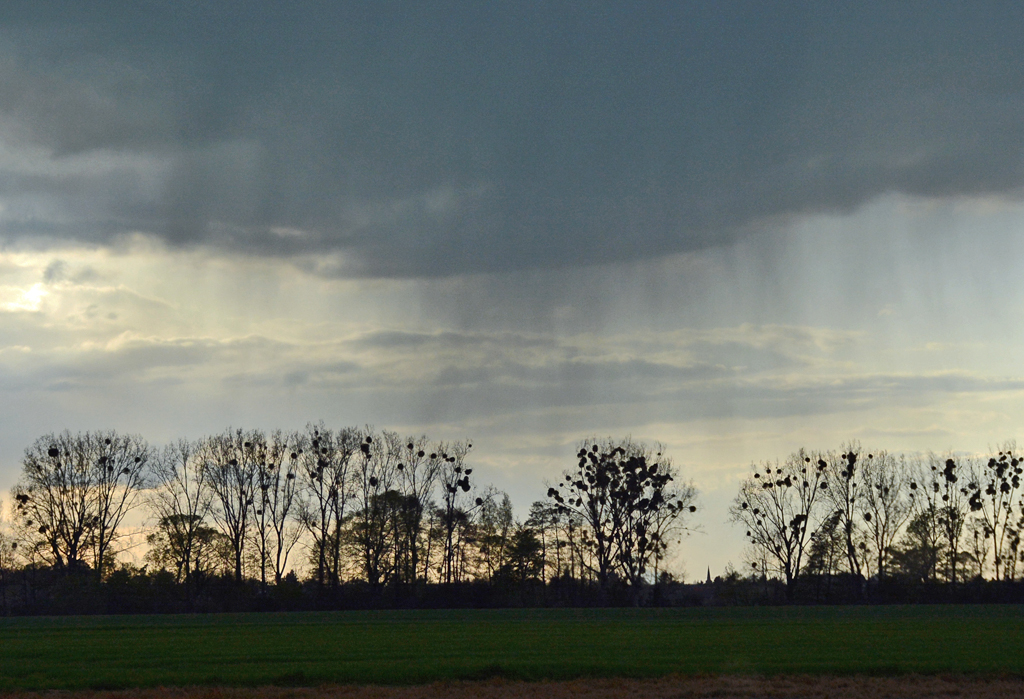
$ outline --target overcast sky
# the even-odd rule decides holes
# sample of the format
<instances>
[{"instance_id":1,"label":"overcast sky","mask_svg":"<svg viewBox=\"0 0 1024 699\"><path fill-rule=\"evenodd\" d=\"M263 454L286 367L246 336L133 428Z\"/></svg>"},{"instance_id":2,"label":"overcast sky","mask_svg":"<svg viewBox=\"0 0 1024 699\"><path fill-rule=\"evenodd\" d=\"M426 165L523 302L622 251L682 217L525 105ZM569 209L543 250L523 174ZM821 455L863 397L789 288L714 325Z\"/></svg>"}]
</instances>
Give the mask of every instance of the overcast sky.
<instances>
[{"instance_id":1,"label":"overcast sky","mask_svg":"<svg viewBox=\"0 0 1024 699\"><path fill-rule=\"evenodd\" d=\"M683 542L682 555L689 578L743 563L742 537L727 524L727 505L751 462L784 457L798 448L832 449L853 438L876 450L981 452L1019 436L1024 405L1024 8L1019 3L517 2L34 2L0 5L0 491L15 484L24 447L48 431L107 428L140 433L156 444L236 427L297 428L312 420L472 440L480 477L511 493L521 515L570 462L576 441L588 435L658 439L701 491L700 533Z\"/></svg>"}]
</instances>

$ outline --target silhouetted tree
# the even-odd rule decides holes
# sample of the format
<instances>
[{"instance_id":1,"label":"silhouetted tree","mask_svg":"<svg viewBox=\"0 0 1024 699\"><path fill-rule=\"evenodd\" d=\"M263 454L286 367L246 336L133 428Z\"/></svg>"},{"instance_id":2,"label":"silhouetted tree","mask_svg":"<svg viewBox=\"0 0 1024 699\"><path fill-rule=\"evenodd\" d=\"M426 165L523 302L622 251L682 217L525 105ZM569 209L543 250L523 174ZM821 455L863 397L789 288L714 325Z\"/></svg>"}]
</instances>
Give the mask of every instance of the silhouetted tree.
<instances>
[{"instance_id":1,"label":"silhouetted tree","mask_svg":"<svg viewBox=\"0 0 1024 699\"><path fill-rule=\"evenodd\" d=\"M29 561L38 556L47 564L62 570L73 570L85 564L94 518L90 505L91 474L90 459L71 434L66 432L58 436L50 434L40 438L25 452L22 477L13 491L19 536L23 554Z\"/></svg>"},{"instance_id":2,"label":"silhouetted tree","mask_svg":"<svg viewBox=\"0 0 1024 699\"><path fill-rule=\"evenodd\" d=\"M465 551L462 546L465 541L474 515L484 504L484 497L471 495L472 486L470 476L474 469L465 466L465 459L472 445L467 442L440 443L431 455L431 459L440 459L438 478L441 494L441 504L438 509L443 528L440 574L440 581L447 584L461 581L464 571Z\"/></svg>"},{"instance_id":3,"label":"silhouetted tree","mask_svg":"<svg viewBox=\"0 0 1024 699\"><path fill-rule=\"evenodd\" d=\"M120 435L111 431L104 433L86 433L84 437L97 455L94 463L96 524L94 528L95 564L97 575L101 577L113 562L110 558L111 546L118 540L120 527L126 517L140 502L140 494L146 486L151 451L145 440L135 435Z\"/></svg>"},{"instance_id":4,"label":"silhouetted tree","mask_svg":"<svg viewBox=\"0 0 1024 699\"><path fill-rule=\"evenodd\" d=\"M157 517L157 531L150 535L158 538L149 542L151 547L160 539L163 543L158 564L174 571L176 580L185 584L187 596L191 599L193 591L193 576L197 563L205 559L199 549L205 546L203 539L209 539L207 517L211 512L213 493L208 482L211 470L205 466L204 455L201 443L181 439L165 447L154 463L154 483L149 495L149 503Z\"/></svg>"},{"instance_id":5,"label":"silhouetted tree","mask_svg":"<svg viewBox=\"0 0 1024 699\"><path fill-rule=\"evenodd\" d=\"M813 535L820 504L820 495L829 488L823 473L828 466L824 459L809 455L802 450L787 459L783 464L767 462L760 467L752 466L752 475L741 483L740 492L730 510L732 520L745 526L747 539L755 551L755 557L774 568L785 580L787 593L791 599L804 565L804 558L809 541L808 528Z\"/></svg>"},{"instance_id":6,"label":"silhouetted tree","mask_svg":"<svg viewBox=\"0 0 1024 699\"><path fill-rule=\"evenodd\" d=\"M486 498L477 519L479 545L482 571L488 580L495 579L506 563L515 526L515 520L511 500L507 493L502 493L501 501L495 496Z\"/></svg>"},{"instance_id":7,"label":"silhouetted tree","mask_svg":"<svg viewBox=\"0 0 1024 699\"><path fill-rule=\"evenodd\" d=\"M935 466L916 458L909 466L908 496L911 504L911 515L894 554L899 559L898 566L900 573L923 582L938 580L942 534L940 529L939 512L941 505L941 487L934 476ZM920 566L928 564L925 569Z\"/></svg>"},{"instance_id":8,"label":"silhouetted tree","mask_svg":"<svg viewBox=\"0 0 1024 699\"><path fill-rule=\"evenodd\" d=\"M398 472L397 466L401 461L400 449L393 435L375 435L371 429L367 428L360 443L355 463L355 492L358 509L353 514L352 531L364 578L372 586L376 587L386 582L391 568L388 555L392 548L390 536L393 532L391 523L395 498L387 494L392 491Z\"/></svg>"},{"instance_id":9,"label":"silhouetted tree","mask_svg":"<svg viewBox=\"0 0 1024 699\"><path fill-rule=\"evenodd\" d=\"M835 510L810 534L810 545L806 567L806 571L810 574L824 577L828 581L842 569L841 561L846 558L846 539L842 524L842 512Z\"/></svg>"},{"instance_id":10,"label":"silhouetted tree","mask_svg":"<svg viewBox=\"0 0 1024 699\"><path fill-rule=\"evenodd\" d=\"M240 583L243 579L243 563L254 511L258 488L257 474L258 464L258 452L254 447L254 440L260 436L255 432L244 432L240 430L227 430L224 434L204 440L204 467L209 470L208 479L215 496L215 506L212 510L213 518L231 546L233 554L235 580Z\"/></svg>"},{"instance_id":11,"label":"silhouetted tree","mask_svg":"<svg viewBox=\"0 0 1024 699\"><path fill-rule=\"evenodd\" d=\"M899 542L892 552L891 564L895 572L916 582L933 582L937 580L941 550L938 520L938 508L929 503L916 507Z\"/></svg>"},{"instance_id":12,"label":"silhouetted tree","mask_svg":"<svg viewBox=\"0 0 1024 699\"><path fill-rule=\"evenodd\" d=\"M889 571L889 560L892 554L893 547L902 528L910 516L911 506L908 495L910 478L907 463L904 457L897 458L883 451L878 451L862 466L863 497L858 504L872 550L876 560L876 570L879 578L885 578Z\"/></svg>"},{"instance_id":13,"label":"silhouetted tree","mask_svg":"<svg viewBox=\"0 0 1024 699\"><path fill-rule=\"evenodd\" d=\"M297 461L296 475L300 482L300 520L313 539L311 548L315 555L315 577L321 589L329 579L333 587L340 583L341 549L339 529L346 516L347 507L353 496L354 485L352 464L354 455L358 452L361 438L357 430L349 428L333 431L320 423L307 425L305 432L298 440L294 450L289 456L290 461Z\"/></svg>"},{"instance_id":14,"label":"silhouetted tree","mask_svg":"<svg viewBox=\"0 0 1024 699\"><path fill-rule=\"evenodd\" d=\"M906 561L928 563L933 567L924 573L923 579L934 581L942 578L954 584L961 579L960 572L961 565L969 554L963 550L964 536L968 529L972 485L969 481L970 465L951 457L943 460L933 455L925 462L915 464L909 487L913 513L900 547L901 568L906 568Z\"/></svg>"},{"instance_id":15,"label":"silhouetted tree","mask_svg":"<svg viewBox=\"0 0 1024 699\"><path fill-rule=\"evenodd\" d=\"M970 492L967 481L971 468L969 463L949 457L941 465L941 472L938 460L932 457L931 471L940 485L940 499L942 503L938 510L938 520L945 544L944 559L945 576L948 581L954 584L960 579L958 575L963 555L962 546L970 507L969 502Z\"/></svg>"},{"instance_id":16,"label":"silhouetted tree","mask_svg":"<svg viewBox=\"0 0 1024 699\"><path fill-rule=\"evenodd\" d=\"M178 514L161 517L146 538L149 549L146 554L146 560L152 563L159 569L174 571L176 582L186 582L186 594L191 602L200 581L213 574L229 572L233 566L233 554L230 543L225 536L193 515ZM183 579L187 565L187 581Z\"/></svg>"},{"instance_id":17,"label":"silhouetted tree","mask_svg":"<svg viewBox=\"0 0 1024 699\"><path fill-rule=\"evenodd\" d=\"M864 487L860 478L860 444L852 443L844 447L840 456L831 451L823 457L828 466L822 472L829 486L824 490L824 497L830 504L832 510L839 514L839 525L843 534L844 548L847 564L847 570L855 576L861 576L862 568L857 546L858 522L860 510L857 498L863 499ZM868 461L872 460L869 454Z\"/></svg>"},{"instance_id":18,"label":"silhouetted tree","mask_svg":"<svg viewBox=\"0 0 1024 699\"><path fill-rule=\"evenodd\" d=\"M138 503L149 459L149 448L140 436L120 436L113 432L89 432L76 435L65 432L58 435L51 434L40 438L26 451L21 479L13 492L25 544L50 564L66 571L91 564L99 577L109 564L110 549L119 537L119 528L125 517Z\"/></svg>"},{"instance_id":19,"label":"silhouetted tree","mask_svg":"<svg viewBox=\"0 0 1024 699\"><path fill-rule=\"evenodd\" d=\"M607 590L614 571L635 586L642 584L653 558L661 552L662 535L675 520L697 509L693 503L696 492L691 485L676 486L671 461L663 456L660 445L653 449L630 440L614 441L610 439L601 444L594 438L580 444L575 468L564 473L563 480L548 489L548 496L565 511L579 516L586 525L591 538L601 588Z\"/></svg>"},{"instance_id":20,"label":"silhouetted tree","mask_svg":"<svg viewBox=\"0 0 1024 699\"><path fill-rule=\"evenodd\" d=\"M581 515L563 508L559 513L558 528L562 535L562 540L558 542L559 548L565 551L566 555L563 560L566 565L562 570L562 577L583 582L592 582L598 579L598 567L596 563L595 549L587 524Z\"/></svg>"},{"instance_id":21,"label":"silhouetted tree","mask_svg":"<svg viewBox=\"0 0 1024 699\"><path fill-rule=\"evenodd\" d=\"M973 475L971 486L972 491L968 503L971 511L977 513L982 523L983 540L992 554L994 579L1014 578L1016 555L1019 545L1019 529L1017 525L1020 510L1017 496L1021 491L1021 479L1024 469L1020 458L1013 454L1015 444L1006 445L997 455L990 458Z\"/></svg>"},{"instance_id":22,"label":"silhouetted tree","mask_svg":"<svg viewBox=\"0 0 1024 699\"><path fill-rule=\"evenodd\" d=\"M442 466L442 461L430 447L427 438L423 436L416 439L406 438L401 460L396 467L398 472L397 485L402 497L395 536L396 546L395 556L396 578L403 582L415 582L420 574L420 566L423 565L422 580L427 581L429 562L420 560L427 558L420 550L429 543L422 540L425 534L424 521Z\"/></svg>"},{"instance_id":23,"label":"silhouetted tree","mask_svg":"<svg viewBox=\"0 0 1024 699\"><path fill-rule=\"evenodd\" d=\"M301 531L296 516L298 481L295 475L298 469L297 460L290 458L291 448L289 441L296 443L298 438L293 436L289 439L278 430L265 437L261 433L252 435L251 447L255 453L257 496L254 518L257 549L259 555L261 582L266 586L268 564L272 567L275 584L280 583L285 573L289 556L299 538Z\"/></svg>"},{"instance_id":24,"label":"silhouetted tree","mask_svg":"<svg viewBox=\"0 0 1024 699\"><path fill-rule=\"evenodd\" d=\"M540 545L540 552L543 563L540 573L541 580L547 583L547 572L549 568L553 569L554 578L561 574L561 551L559 533L559 506L555 503L544 501L535 501L531 506L525 526L529 528L535 533Z\"/></svg>"},{"instance_id":25,"label":"silhouetted tree","mask_svg":"<svg viewBox=\"0 0 1024 699\"><path fill-rule=\"evenodd\" d=\"M512 530L509 540L506 553L501 566L497 572L498 577L509 581L515 584L522 584L531 580L540 580L543 572L544 564L544 558L542 545L536 531L528 526L518 525Z\"/></svg>"}]
</instances>

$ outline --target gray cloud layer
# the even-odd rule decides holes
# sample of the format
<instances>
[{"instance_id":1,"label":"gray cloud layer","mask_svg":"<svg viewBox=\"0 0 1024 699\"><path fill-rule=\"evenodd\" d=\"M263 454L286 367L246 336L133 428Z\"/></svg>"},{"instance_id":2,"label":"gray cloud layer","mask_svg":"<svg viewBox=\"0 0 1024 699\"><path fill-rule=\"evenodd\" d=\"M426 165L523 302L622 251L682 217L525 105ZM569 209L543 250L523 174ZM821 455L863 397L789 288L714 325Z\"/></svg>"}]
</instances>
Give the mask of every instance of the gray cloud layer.
<instances>
[{"instance_id":1,"label":"gray cloud layer","mask_svg":"<svg viewBox=\"0 0 1024 699\"><path fill-rule=\"evenodd\" d=\"M176 247L201 245L271 255L305 255L309 270L340 275L427 276L574 265L653 257L724 243L782 216L850 208L888 190L927 195L1016 192L1024 182L1024 12L1017 3L539 3L187 3L31 3L0 8L0 236L10 244L46 245L67 239L108 245L130 231L148 231Z\"/></svg>"}]
</instances>

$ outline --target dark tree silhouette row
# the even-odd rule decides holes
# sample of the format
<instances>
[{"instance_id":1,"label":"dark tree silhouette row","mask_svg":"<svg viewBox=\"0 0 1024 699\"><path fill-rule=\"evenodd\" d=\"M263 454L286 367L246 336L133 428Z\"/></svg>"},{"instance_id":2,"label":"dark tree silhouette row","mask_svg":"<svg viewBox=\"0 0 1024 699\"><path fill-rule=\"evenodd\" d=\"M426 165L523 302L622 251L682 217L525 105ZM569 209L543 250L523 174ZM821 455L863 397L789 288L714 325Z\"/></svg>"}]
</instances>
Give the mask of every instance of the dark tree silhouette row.
<instances>
[{"instance_id":1,"label":"dark tree silhouette row","mask_svg":"<svg viewBox=\"0 0 1024 699\"><path fill-rule=\"evenodd\" d=\"M437 442L368 428L332 430L321 423L293 433L235 430L193 441L179 440L157 451L138 436L106 432L48 434L26 449L21 477L14 489L6 523L0 530L0 593L4 610L61 611L57 598L133 588L137 596L170 594L181 602L167 609L211 608L211 595L278 599L287 594L318 603L358 598L358 604L413 603L430 596L441 605L453 602L451 590L471 586L493 604L517 596L532 603L548 603L549 589L559 589L563 603L641 603L650 598L649 584L666 575L659 568L674 537L685 531L696 495L692 486L675 482L676 470L661 450L627 440L588 440L578 448L577 465L531 507L527 521L516 520L508 494L477 485L469 441ZM122 599L114 608L134 608Z\"/></svg>"},{"instance_id":2,"label":"dark tree silhouette row","mask_svg":"<svg viewBox=\"0 0 1024 699\"><path fill-rule=\"evenodd\" d=\"M812 578L817 586L839 575L858 581L862 592L897 579L905 584L956 586L971 581L1014 582L1024 560L1020 542L1024 524L1024 489L1020 488L1024 465L1011 442L987 458L930 455L921 459L864 449L854 442L835 452L808 452L801 450L782 462L769 462L753 466L731 508L731 519L746 529L751 577L783 581L788 599L796 596L803 578Z\"/></svg>"}]
</instances>

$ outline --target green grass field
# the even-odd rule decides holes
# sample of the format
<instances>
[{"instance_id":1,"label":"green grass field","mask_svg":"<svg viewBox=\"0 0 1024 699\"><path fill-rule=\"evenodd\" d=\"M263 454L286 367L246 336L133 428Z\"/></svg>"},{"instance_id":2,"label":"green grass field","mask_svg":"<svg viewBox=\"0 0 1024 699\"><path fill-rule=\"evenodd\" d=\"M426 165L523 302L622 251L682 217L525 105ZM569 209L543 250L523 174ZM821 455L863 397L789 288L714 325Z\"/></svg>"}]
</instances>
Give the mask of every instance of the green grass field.
<instances>
[{"instance_id":1,"label":"green grass field","mask_svg":"<svg viewBox=\"0 0 1024 699\"><path fill-rule=\"evenodd\" d=\"M0 620L0 690L109 688L205 684L231 685L353 683L399 684L502 676L519 679L563 679L588 676L648 677L673 673L777 674L782 673L839 674L955 673L1024 674L1024 606L917 606L913 607L813 607L650 610L547 610L405 611L176 616L25 618Z\"/></svg>"}]
</instances>

